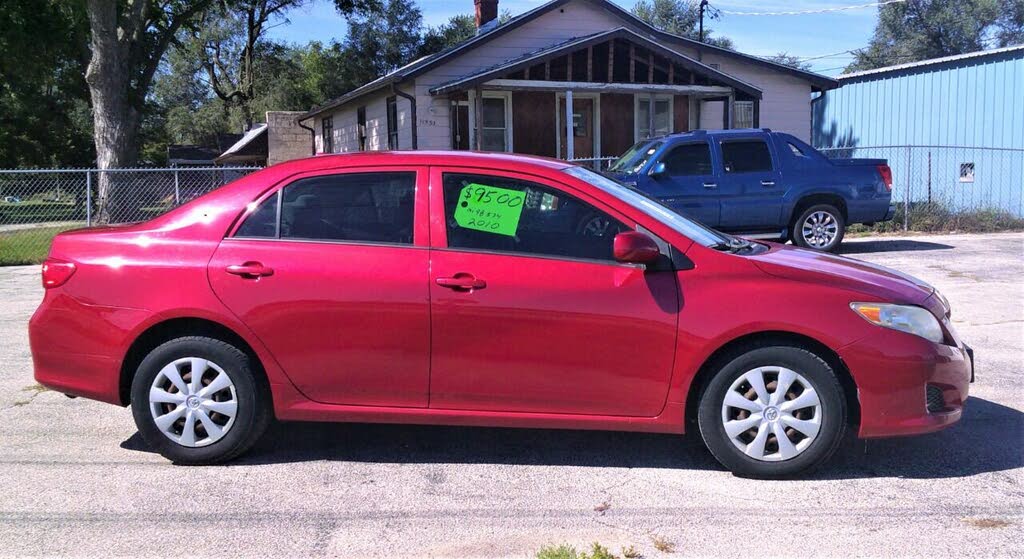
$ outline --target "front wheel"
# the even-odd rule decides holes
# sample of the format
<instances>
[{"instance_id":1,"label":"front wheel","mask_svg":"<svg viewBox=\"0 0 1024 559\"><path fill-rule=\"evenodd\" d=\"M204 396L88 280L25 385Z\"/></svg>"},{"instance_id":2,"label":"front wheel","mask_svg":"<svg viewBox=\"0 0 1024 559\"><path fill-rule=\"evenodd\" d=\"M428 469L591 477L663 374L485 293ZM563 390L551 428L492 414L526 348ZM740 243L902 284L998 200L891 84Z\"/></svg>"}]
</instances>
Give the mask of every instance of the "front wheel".
<instances>
[{"instance_id":1,"label":"front wheel","mask_svg":"<svg viewBox=\"0 0 1024 559\"><path fill-rule=\"evenodd\" d=\"M835 251L840 245L845 234L845 221L842 214L836 207L826 204L819 204L811 207L802 212L793 225L790 234L795 244L801 247L830 252Z\"/></svg>"},{"instance_id":2,"label":"front wheel","mask_svg":"<svg viewBox=\"0 0 1024 559\"><path fill-rule=\"evenodd\" d=\"M132 411L137 426L145 441L160 454L176 463L197 465L220 463L236 457L250 448L264 432L271 418L269 399L257 378L250 357L237 348L223 341L204 337L182 337L165 343L151 351L142 361L132 382Z\"/></svg>"},{"instance_id":3,"label":"front wheel","mask_svg":"<svg viewBox=\"0 0 1024 559\"><path fill-rule=\"evenodd\" d=\"M825 361L805 349L785 346L759 347L733 357L711 378L699 401L698 424L701 435L710 451L720 463L739 476L761 478L787 477L819 466L837 450L846 430L846 401L835 373Z\"/></svg>"}]
</instances>

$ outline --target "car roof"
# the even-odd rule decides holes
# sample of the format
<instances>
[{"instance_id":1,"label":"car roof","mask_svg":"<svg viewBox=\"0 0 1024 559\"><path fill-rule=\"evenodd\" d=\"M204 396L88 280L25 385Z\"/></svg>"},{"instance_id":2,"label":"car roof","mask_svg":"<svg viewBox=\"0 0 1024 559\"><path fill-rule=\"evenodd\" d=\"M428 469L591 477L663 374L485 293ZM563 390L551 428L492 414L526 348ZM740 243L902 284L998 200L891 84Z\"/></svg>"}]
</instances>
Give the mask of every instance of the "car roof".
<instances>
[{"instance_id":1,"label":"car roof","mask_svg":"<svg viewBox=\"0 0 1024 559\"><path fill-rule=\"evenodd\" d=\"M511 169L519 167L539 167L551 170L560 170L573 166L572 163L552 158L538 156L504 153L445 150L413 150L409 151L368 151L337 154L321 154L311 157L280 163L274 167L291 167L294 172L314 171L322 169L379 165L448 165Z\"/></svg>"},{"instance_id":2,"label":"car roof","mask_svg":"<svg viewBox=\"0 0 1024 559\"><path fill-rule=\"evenodd\" d=\"M739 136L764 133L773 133L772 129L764 128L746 128L742 129L728 129L710 130L700 129L684 132L670 134L663 136L650 138L651 141L660 140L687 139L702 138L710 136Z\"/></svg>"}]
</instances>

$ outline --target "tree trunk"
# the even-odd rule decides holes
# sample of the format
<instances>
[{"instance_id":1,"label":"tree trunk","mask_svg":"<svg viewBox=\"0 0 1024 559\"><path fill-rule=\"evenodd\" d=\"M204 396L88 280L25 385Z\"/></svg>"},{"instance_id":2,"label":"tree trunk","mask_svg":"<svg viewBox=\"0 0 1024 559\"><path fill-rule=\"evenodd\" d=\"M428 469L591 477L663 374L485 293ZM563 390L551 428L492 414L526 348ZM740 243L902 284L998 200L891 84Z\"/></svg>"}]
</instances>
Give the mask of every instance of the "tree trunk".
<instances>
[{"instance_id":1,"label":"tree trunk","mask_svg":"<svg viewBox=\"0 0 1024 559\"><path fill-rule=\"evenodd\" d=\"M136 140L138 135L139 114L129 100L128 42L119 41L117 3L109 0L88 0L88 11L91 33L92 54L85 76L91 95L94 124L94 139L97 156L97 167L102 170L129 166L135 163L137 152ZM101 172L97 175L96 218L100 224L110 222L112 199L116 195L112 173Z\"/></svg>"}]
</instances>

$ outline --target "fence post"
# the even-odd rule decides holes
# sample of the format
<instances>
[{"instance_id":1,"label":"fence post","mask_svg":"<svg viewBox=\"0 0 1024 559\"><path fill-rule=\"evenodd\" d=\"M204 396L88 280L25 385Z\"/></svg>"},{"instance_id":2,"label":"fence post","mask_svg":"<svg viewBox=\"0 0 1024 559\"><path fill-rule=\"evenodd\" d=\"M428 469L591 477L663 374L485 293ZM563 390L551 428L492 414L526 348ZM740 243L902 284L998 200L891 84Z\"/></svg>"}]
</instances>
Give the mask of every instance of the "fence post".
<instances>
[{"instance_id":1,"label":"fence post","mask_svg":"<svg viewBox=\"0 0 1024 559\"><path fill-rule=\"evenodd\" d=\"M91 227L91 203L92 205L91 186L92 183L91 178L91 170L86 170L86 223L87 227Z\"/></svg>"},{"instance_id":2,"label":"fence post","mask_svg":"<svg viewBox=\"0 0 1024 559\"><path fill-rule=\"evenodd\" d=\"M908 232L909 228L910 193L911 155L911 150L910 146L906 146L906 174L905 179L904 208L904 217L903 230Z\"/></svg>"},{"instance_id":3,"label":"fence post","mask_svg":"<svg viewBox=\"0 0 1024 559\"><path fill-rule=\"evenodd\" d=\"M174 188L175 202L175 206L180 205L180 196L179 175L178 168L174 168Z\"/></svg>"}]
</instances>

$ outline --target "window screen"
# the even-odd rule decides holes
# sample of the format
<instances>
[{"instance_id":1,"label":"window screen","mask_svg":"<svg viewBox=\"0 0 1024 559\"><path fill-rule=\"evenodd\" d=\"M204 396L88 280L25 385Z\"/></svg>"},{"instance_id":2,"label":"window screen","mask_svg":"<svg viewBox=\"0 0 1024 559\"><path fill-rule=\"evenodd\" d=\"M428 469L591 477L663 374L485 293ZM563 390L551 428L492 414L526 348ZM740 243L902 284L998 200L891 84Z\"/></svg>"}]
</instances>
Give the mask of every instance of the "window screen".
<instances>
[{"instance_id":1,"label":"window screen","mask_svg":"<svg viewBox=\"0 0 1024 559\"><path fill-rule=\"evenodd\" d=\"M721 143L724 170L728 173L763 172L772 170L772 163L770 154L766 143L761 140L746 140L742 141L729 141Z\"/></svg>"},{"instance_id":2,"label":"window screen","mask_svg":"<svg viewBox=\"0 0 1024 559\"><path fill-rule=\"evenodd\" d=\"M675 146L665 157L664 161L666 168L666 173L671 176L706 175L712 174L712 168L709 144L704 143Z\"/></svg>"},{"instance_id":3,"label":"window screen","mask_svg":"<svg viewBox=\"0 0 1024 559\"><path fill-rule=\"evenodd\" d=\"M443 182L448 242L448 247L489 251L500 251L588 259L613 260L613 239L617 233L628 230L625 225L603 212L558 190L523 180L494 176L445 173Z\"/></svg>"}]
</instances>

